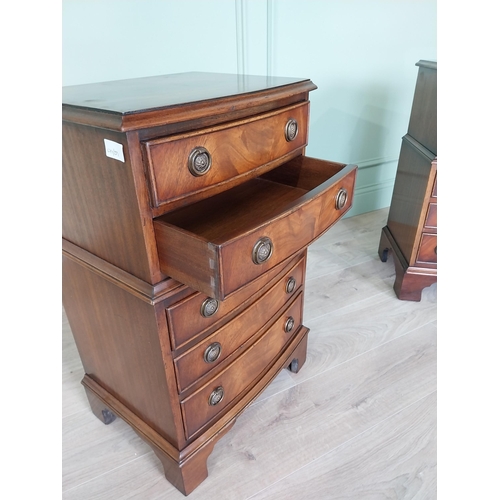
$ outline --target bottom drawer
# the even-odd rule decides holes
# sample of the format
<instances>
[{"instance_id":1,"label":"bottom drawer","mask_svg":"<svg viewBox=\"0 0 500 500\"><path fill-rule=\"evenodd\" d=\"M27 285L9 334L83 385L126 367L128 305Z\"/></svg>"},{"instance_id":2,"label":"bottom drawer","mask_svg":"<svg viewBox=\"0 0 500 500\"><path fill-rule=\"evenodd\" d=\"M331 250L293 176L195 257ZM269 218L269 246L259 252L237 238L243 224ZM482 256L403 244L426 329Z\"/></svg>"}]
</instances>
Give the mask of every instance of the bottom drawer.
<instances>
[{"instance_id":1,"label":"bottom drawer","mask_svg":"<svg viewBox=\"0 0 500 500\"><path fill-rule=\"evenodd\" d=\"M302 318L303 296L301 292L292 304L262 336L225 370L211 380L196 392L181 402L181 407L185 424L186 435L188 439L217 416L249 388L253 382L258 380L260 375L271 362L277 357L284 347L300 329Z\"/></svg>"},{"instance_id":2,"label":"bottom drawer","mask_svg":"<svg viewBox=\"0 0 500 500\"><path fill-rule=\"evenodd\" d=\"M426 228L431 230L431 232L437 228L437 203L429 203L429 206L425 222L425 226Z\"/></svg>"},{"instance_id":3,"label":"bottom drawer","mask_svg":"<svg viewBox=\"0 0 500 500\"><path fill-rule=\"evenodd\" d=\"M416 264L430 264L434 266L437 262L437 234L428 234L424 233L421 238L419 249L416 260Z\"/></svg>"}]
</instances>

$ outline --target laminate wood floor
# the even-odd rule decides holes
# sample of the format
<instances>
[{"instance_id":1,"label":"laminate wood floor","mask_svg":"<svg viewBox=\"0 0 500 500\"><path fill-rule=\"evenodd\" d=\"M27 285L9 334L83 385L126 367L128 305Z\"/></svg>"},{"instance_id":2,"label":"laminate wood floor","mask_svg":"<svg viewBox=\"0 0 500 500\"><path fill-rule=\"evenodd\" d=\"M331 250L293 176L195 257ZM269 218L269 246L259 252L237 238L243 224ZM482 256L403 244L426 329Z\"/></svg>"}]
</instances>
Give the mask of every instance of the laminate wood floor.
<instances>
[{"instance_id":1,"label":"laminate wood floor","mask_svg":"<svg viewBox=\"0 0 500 500\"><path fill-rule=\"evenodd\" d=\"M392 288L395 276L392 256L385 264L379 260L377 252L381 229L386 224L388 208L341 220L309 248L305 289L304 324L310 328L307 362L297 375L284 369L270 386L238 419L231 431L218 442L208 460L209 477L187 498L191 500L335 499L414 499L431 500L436 498L437 471L436 446L436 388L437 284L423 290L421 302L398 301ZM91 412L80 382L84 374L67 320L63 310L63 378L62 496L63 500L118 499L181 499L185 497L166 481L159 461L149 447L120 419L105 427Z\"/></svg>"}]
</instances>

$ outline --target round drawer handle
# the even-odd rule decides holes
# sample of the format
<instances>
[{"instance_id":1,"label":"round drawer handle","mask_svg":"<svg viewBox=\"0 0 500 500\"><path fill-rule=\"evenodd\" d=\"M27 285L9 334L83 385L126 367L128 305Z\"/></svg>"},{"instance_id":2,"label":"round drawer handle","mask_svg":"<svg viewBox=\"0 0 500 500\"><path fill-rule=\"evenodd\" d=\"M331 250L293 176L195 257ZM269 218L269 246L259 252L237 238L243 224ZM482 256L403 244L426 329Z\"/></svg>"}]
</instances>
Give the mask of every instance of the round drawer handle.
<instances>
[{"instance_id":1,"label":"round drawer handle","mask_svg":"<svg viewBox=\"0 0 500 500\"><path fill-rule=\"evenodd\" d=\"M190 152L188 159L188 168L191 174L195 176L201 176L206 174L210 170L212 162L211 156L207 149L203 147L196 147Z\"/></svg>"},{"instance_id":2,"label":"round drawer handle","mask_svg":"<svg viewBox=\"0 0 500 500\"><path fill-rule=\"evenodd\" d=\"M294 119L289 119L285 126L285 137L287 142L291 142L292 141L297 137L298 133L298 124L296 120Z\"/></svg>"},{"instance_id":3,"label":"round drawer handle","mask_svg":"<svg viewBox=\"0 0 500 500\"><path fill-rule=\"evenodd\" d=\"M273 252L273 245L271 239L267 237L263 237L258 240L254 246L252 252L252 261L256 264L262 264L268 260L271 256Z\"/></svg>"},{"instance_id":4,"label":"round drawer handle","mask_svg":"<svg viewBox=\"0 0 500 500\"><path fill-rule=\"evenodd\" d=\"M286 333L290 333L293 330L294 326L294 320L292 316L288 317L285 323L284 330Z\"/></svg>"},{"instance_id":5,"label":"round drawer handle","mask_svg":"<svg viewBox=\"0 0 500 500\"><path fill-rule=\"evenodd\" d=\"M220 403L222 400L224 396L224 390L222 386L220 386L215 389L212 392L209 397L208 402L210 406L214 406Z\"/></svg>"},{"instance_id":6,"label":"round drawer handle","mask_svg":"<svg viewBox=\"0 0 500 500\"><path fill-rule=\"evenodd\" d=\"M220 343L216 342L214 342L207 347L204 353L204 361L207 363L212 363L214 362L220 357L222 348Z\"/></svg>"},{"instance_id":7,"label":"round drawer handle","mask_svg":"<svg viewBox=\"0 0 500 500\"><path fill-rule=\"evenodd\" d=\"M287 294L291 294L295 289L296 285L296 281L293 277L289 277L286 284L286 292Z\"/></svg>"},{"instance_id":8,"label":"round drawer handle","mask_svg":"<svg viewBox=\"0 0 500 500\"><path fill-rule=\"evenodd\" d=\"M202 304L201 307L200 312L203 317L208 317L212 316L218 311L219 307L219 301L215 299L211 298L207 298Z\"/></svg>"},{"instance_id":9,"label":"round drawer handle","mask_svg":"<svg viewBox=\"0 0 500 500\"><path fill-rule=\"evenodd\" d=\"M335 207L338 211L344 208L347 202L348 198L348 192L345 188L341 188L337 194L335 200Z\"/></svg>"}]
</instances>

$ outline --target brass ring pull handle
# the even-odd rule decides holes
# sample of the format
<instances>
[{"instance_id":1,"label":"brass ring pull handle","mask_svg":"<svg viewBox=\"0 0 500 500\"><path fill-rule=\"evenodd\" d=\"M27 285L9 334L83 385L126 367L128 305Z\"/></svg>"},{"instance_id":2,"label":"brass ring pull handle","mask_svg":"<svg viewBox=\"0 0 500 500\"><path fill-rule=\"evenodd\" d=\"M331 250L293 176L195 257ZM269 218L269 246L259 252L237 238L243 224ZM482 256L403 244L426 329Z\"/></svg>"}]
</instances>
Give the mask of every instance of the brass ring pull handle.
<instances>
[{"instance_id":1,"label":"brass ring pull handle","mask_svg":"<svg viewBox=\"0 0 500 500\"><path fill-rule=\"evenodd\" d=\"M203 317L209 317L213 315L218 311L219 307L219 301L215 299L211 298L208 298L202 303L201 307L200 312Z\"/></svg>"},{"instance_id":2,"label":"brass ring pull handle","mask_svg":"<svg viewBox=\"0 0 500 500\"><path fill-rule=\"evenodd\" d=\"M337 194L335 200L335 209L340 210L344 208L347 202L348 198L348 192L345 188L341 188Z\"/></svg>"},{"instance_id":3,"label":"brass ring pull handle","mask_svg":"<svg viewBox=\"0 0 500 500\"><path fill-rule=\"evenodd\" d=\"M286 292L287 294L291 294L295 289L296 285L296 281L293 277L289 277L286 284Z\"/></svg>"},{"instance_id":4,"label":"brass ring pull handle","mask_svg":"<svg viewBox=\"0 0 500 500\"><path fill-rule=\"evenodd\" d=\"M215 389L212 392L209 397L208 402L210 406L214 406L220 403L222 400L224 396L224 390L222 386L220 386Z\"/></svg>"},{"instance_id":5,"label":"brass ring pull handle","mask_svg":"<svg viewBox=\"0 0 500 500\"><path fill-rule=\"evenodd\" d=\"M210 170L212 162L211 156L207 149L203 147L196 147L190 152L188 159L188 168L190 172L193 176L201 176L206 174Z\"/></svg>"},{"instance_id":6,"label":"brass ring pull handle","mask_svg":"<svg viewBox=\"0 0 500 500\"><path fill-rule=\"evenodd\" d=\"M256 265L262 264L267 261L271 257L273 250L273 245L271 239L267 237L263 237L258 240L254 246L252 252L252 260Z\"/></svg>"},{"instance_id":7,"label":"brass ring pull handle","mask_svg":"<svg viewBox=\"0 0 500 500\"><path fill-rule=\"evenodd\" d=\"M296 120L294 119L289 119L285 126L285 137L287 142L291 142L292 141L297 137L298 133L298 124Z\"/></svg>"},{"instance_id":8,"label":"brass ring pull handle","mask_svg":"<svg viewBox=\"0 0 500 500\"><path fill-rule=\"evenodd\" d=\"M293 330L294 326L294 320L292 316L288 317L285 323L284 330L286 333L290 333Z\"/></svg>"},{"instance_id":9,"label":"brass ring pull handle","mask_svg":"<svg viewBox=\"0 0 500 500\"><path fill-rule=\"evenodd\" d=\"M216 342L214 342L207 347L204 353L204 361L207 363L212 363L214 362L220 357L222 348L220 343Z\"/></svg>"}]
</instances>

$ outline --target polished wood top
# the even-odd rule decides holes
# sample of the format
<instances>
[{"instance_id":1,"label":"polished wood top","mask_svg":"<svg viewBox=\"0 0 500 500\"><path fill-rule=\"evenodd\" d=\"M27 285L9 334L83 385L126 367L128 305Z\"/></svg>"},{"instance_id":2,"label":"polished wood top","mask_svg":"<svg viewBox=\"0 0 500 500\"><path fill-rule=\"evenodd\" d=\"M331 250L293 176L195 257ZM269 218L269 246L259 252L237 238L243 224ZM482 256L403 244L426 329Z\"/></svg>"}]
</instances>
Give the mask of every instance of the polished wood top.
<instances>
[{"instance_id":1,"label":"polished wood top","mask_svg":"<svg viewBox=\"0 0 500 500\"><path fill-rule=\"evenodd\" d=\"M98 126L105 126L116 130L127 130L167 123L158 117L170 114L172 120L190 119L213 113L226 113L238 108L257 106L266 101L304 93L317 88L309 79L214 73L191 72L168 75L164 75L63 87L63 119Z\"/></svg>"}]
</instances>

